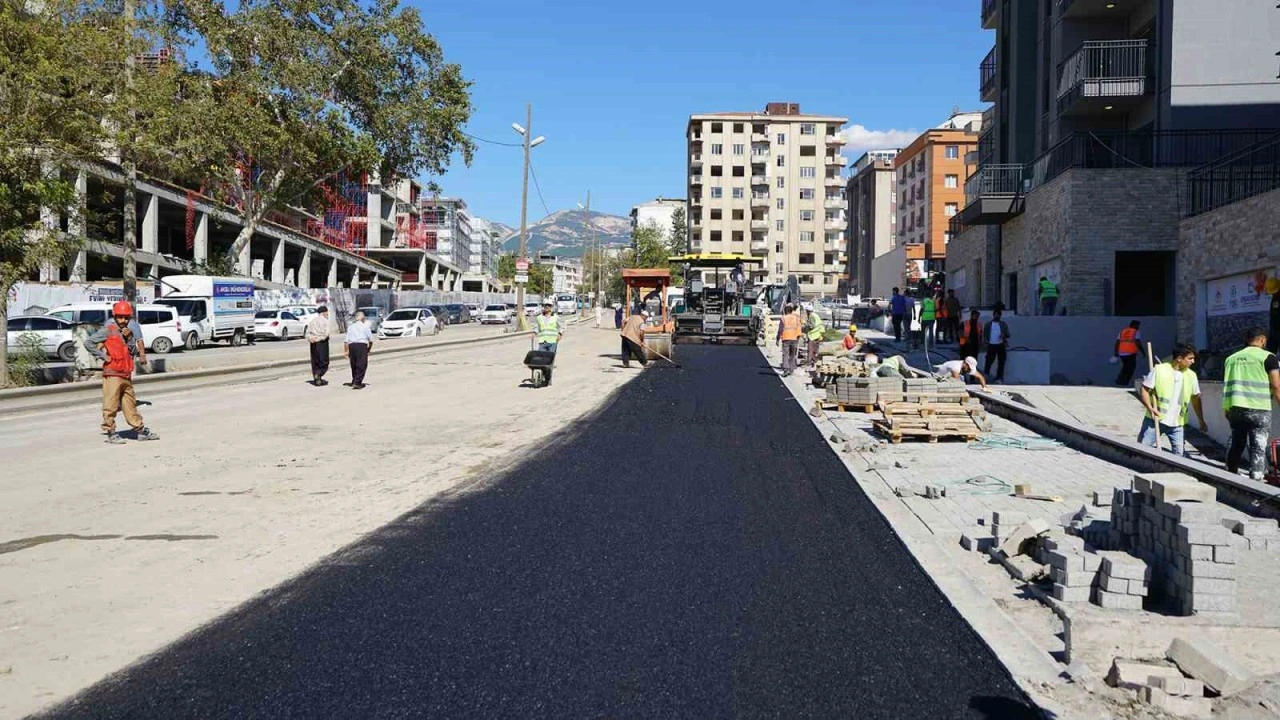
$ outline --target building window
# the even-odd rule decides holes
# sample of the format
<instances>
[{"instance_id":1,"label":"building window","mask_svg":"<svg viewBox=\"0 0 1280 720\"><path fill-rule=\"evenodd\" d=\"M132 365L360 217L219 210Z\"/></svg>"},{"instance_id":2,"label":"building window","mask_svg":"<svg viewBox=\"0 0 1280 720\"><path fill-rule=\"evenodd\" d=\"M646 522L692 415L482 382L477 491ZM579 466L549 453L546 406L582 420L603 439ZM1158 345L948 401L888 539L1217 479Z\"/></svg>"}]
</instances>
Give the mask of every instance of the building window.
<instances>
[{"instance_id":1,"label":"building window","mask_svg":"<svg viewBox=\"0 0 1280 720\"><path fill-rule=\"evenodd\" d=\"M775 242L775 253L782 253L784 250L784 246L782 242Z\"/></svg>"},{"instance_id":2,"label":"building window","mask_svg":"<svg viewBox=\"0 0 1280 720\"><path fill-rule=\"evenodd\" d=\"M732 171L732 177L745 177L746 175L745 169L746 170L745 166L733 166Z\"/></svg>"},{"instance_id":3,"label":"building window","mask_svg":"<svg viewBox=\"0 0 1280 720\"><path fill-rule=\"evenodd\" d=\"M744 189L740 187L733 187L732 190L732 195L733 199L743 199L745 196Z\"/></svg>"},{"instance_id":4,"label":"building window","mask_svg":"<svg viewBox=\"0 0 1280 720\"><path fill-rule=\"evenodd\" d=\"M815 260L815 255L811 253L805 253L799 255L798 259L799 263L804 264L814 264Z\"/></svg>"},{"instance_id":5,"label":"building window","mask_svg":"<svg viewBox=\"0 0 1280 720\"><path fill-rule=\"evenodd\" d=\"M784 273L784 267L782 263L775 263L775 273ZM781 252L781 250L778 251Z\"/></svg>"},{"instance_id":6,"label":"building window","mask_svg":"<svg viewBox=\"0 0 1280 720\"><path fill-rule=\"evenodd\" d=\"M813 221L814 217L814 210L800 210L800 220L805 222L809 222Z\"/></svg>"},{"instance_id":7,"label":"building window","mask_svg":"<svg viewBox=\"0 0 1280 720\"><path fill-rule=\"evenodd\" d=\"M710 175L713 177L723 177L723 166L715 165L710 168Z\"/></svg>"},{"instance_id":8,"label":"building window","mask_svg":"<svg viewBox=\"0 0 1280 720\"><path fill-rule=\"evenodd\" d=\"M723 216L722 215L722 209L710 209L710 220L721 220Z\"/></svg>"},{"instance_id":9,"label":"building window","mask_svg":"<svg viewBox=\"0 0 1280 720\"><path fill-rule=\"evenodd\" d=\"M814 233L811 231L801 231L799 234L799 238L801 242L810 243L814 242Z\"/></svg>"},{"instance_id":10,"label":"building window","mask_svg":"<svg viewBox=\"0 0 1280 720\"><path fill-rule=\"evenodd\" d=\"M798 279L801 284L813 284L813 275L800 275Z\"/></svg>"},{"instance_id":11,"label":"building window","mask_svg":"<svg viewBox=\"0 0 1280 720\"><path fill-rule=\"evenodd\" d=\"M722 188L717 186L711 188L711 198L715 199L719 199L723 197L723 193Z\"/></svg>"},{"instance_id":12,"label":"building window","mask_svg":"<svg viewBox=\"0 0 1280 720\"><path fill-rule=\"evenodd\" d=\"M711 125L710 132L715 133L720 133L723 131L723 127L722 123L717 122L713 122Z\"/></svg>"},{"instance_id":13,"label":"building window","mask_svg":"<svg viewBox=\"0 0 1280 720\"><path fill-rule=\"evenodd\" d=\"M741 156L745 154L745 144L733 144L733 154L736 156Z\"/></svg>"},{"instance_id":14,"label":"building window","mask_svg":"<svg viewBox=\"0 0 1280 720\"><path fill-rule=\"evenodd\" d=\"M713 143L710 147L710 155L721 155L723 151L723 145L719 143Z\"/></svg>"},{"instance_id":15,"label":"building window","mask_svg":"<svg viewBox=\"0 0 1280 720\"><path fill-rule=\"evenodd\" d=\"M950 189L954 189L958 188L958 176L954 174L947 174L944 179L944 187Z\"/></svg>"},{"instance_id":16,"label":"building window","mask_svg":"<svg viewBox=\"0 0 1280 720\"><path fill-rule=\"evenodd\" d=\"M945 158L954 160L959 158L959 147L954 145L949 145L945 147Z\"/></svg>"},{"instance_id":17,"label":"building window","mask_svg":"<svg viewBox=\"0 0 1280 720\"><path fill-rule=\"evenodd\" d=\"M800 167L800 178L816 178L816 168L812 167Z\"/></svg>"},{"instance_id":18,"label":"building window","mask_svg":"<svg viewBox=\"0 0 1280 720\"><path fill-rule=\"evenodd\" d=\"M958 203L945 203L944 208L944 212L945 216L950 217L955 216L958 212Z\"/></svg>"},{"instance_id":19,"label":"building window","mask_svg":"<svg viewBox=\"0 0 1280 720\"><path fill-rule=\"evenodd\" d=\"M785 145L786 139L786 133L776 133L776 144L781 145Z\"/></svg>"},{"instance_id":20,"label":"building window","mask_svg":"<svg viewBox=\"0 0 1280 720\"><path fill-rule=\"evenodd\" d=\"M785 209L785 198L778 198L776 201L776 208L780 210Z\"/></svg>"},{"instance_id":21,"label":"building window","mask_svg":"<svg viewBox=\"0 0 1280 720\"><path fill-rule=\"evenodd\" d=\"M721 231L716 231L712 230L714 231L710 231L710 242L720 242L722 239L722 235Z\"/></svg>"},{"instance_id":22,"label":"building window","mask_svg":"<svg viewBox=\"0 0 1280 720\"><path fill-rule=\"evenodd\" d=\"M784 220L778 219L775 225L777 231L783 231L785 228Z\"/></svg>"},{"instance_id":23,"label":"building window","mask_svg":"<svg viewBox=\"0 0 1280 720\"><path fill-rule=\"evenodd\" d=\"M785 167L785 163L786 157L780 154L776 159L776 167Z\"/></svg>"},{"instance_id":24,"label":"building window","mask_svg":"<svg viewBox=\"0 0 1280 720\"><path fill-rule=\"evenodd\" d=\"M732 238L733 242L740 242L744 241L744 233L741 231L734 231L732 234Z\"/></svg>"},{"instance_id":25,"label":"building window","mask_svg":"<svg viewBox=\"0 0 1280 720\"><path fill-rule=\"evenodd\" d=\"M810 188L802 188L800 191L800 199L805 200L810 200L814 199L815 194L814 189Z\"/></svg>"},{"instance_id":26,"label":"building window","mask_svg":"<svg viewBox=\"0 0 1280 720\"><path fill-rule=\"evenodd\" d=\"M816 146L808 145L810 146L800 146L800 157L816 157Z\"/></svg>"},{"instance_id":27,"label":"building window","mask_svg":"<svg viewBox=\"0 0 1280 720\"><path fill-rule=\"evenodd\" d=\"M816 135L816 125L811 123L806 123L800 125L800 135Z\"/></svg>"},{"instance_id":28,"label":"building window","mask_svg":"<svg viewBox=\"0 0 1280 720\"><path fill-rule=\"evenodd\" d=\"M949 244L952 240L954 236L954 233L950 231L946 231L944 234L944 244Z\"/></svg>"},{"instance_id":29,"label":"building window","mask_svg":"<svg viewBox=\"0 0 1280 720\"><path fill-rule=\"evenodd\" d=\"M778 177L776 183L777 188L781 189L785 187L785 177Z\"/></svg>"},{"instance_id":30,"label":"building window","mask_svg":"<svg viewBox=\"0 0 1280 720\"><path fill-rule=\"evenodd\" d=\"M732 219L737 221L741 221L745 219L745 215L744 210L740 209L733 209L732 212Z\"/></svg>"},{"instance_id":31,"label":"building window","mask_svg":"<svg viewBox=\"0 0 1280 720\"><path fill-rule=\"evenodd\" d=\"M733 133L740 133L744 132L744 123L735 123L733 126Z\"/></svg>"}]
</instances>

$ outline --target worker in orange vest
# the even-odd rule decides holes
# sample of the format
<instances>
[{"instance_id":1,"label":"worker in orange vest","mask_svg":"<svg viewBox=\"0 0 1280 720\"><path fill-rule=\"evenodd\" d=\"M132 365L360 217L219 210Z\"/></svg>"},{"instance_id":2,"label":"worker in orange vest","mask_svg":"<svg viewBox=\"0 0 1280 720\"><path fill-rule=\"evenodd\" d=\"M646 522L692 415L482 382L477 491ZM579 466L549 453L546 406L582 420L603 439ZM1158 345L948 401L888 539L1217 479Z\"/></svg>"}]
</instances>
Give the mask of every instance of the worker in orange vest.
<instances>
[{"instance_id":1,"label":"worker in orange vest","mask_svg":"<svg viewBox=\"0 0 1280 720\"><path fill-rule=\"evenodd\" d=\"M1126 386L1131 384L1135 371L1137 359L1140 352L1141 337L1140 332L1140 321L1135 320L1130 323L1128 327L1122 330L1116 340L1114 352L1121 365L1121 370L1116 379L1116 386Z\"/></svg>"},{"instance_id":2,"label":"worker in orange vest","mask_svg":"<svg viewBox=\"0 0 1280 720\"><path fill-rule=\"evenodd\" d=\"M112 318L100 329L86 339L85 346L88 351L103 362L102 371L103 392L101 428L108 444L123 444L124 441L116 431L116 415L123 409L126 421L134 430L136 439L143 441L156 440L159 436L146 427L138 409L132 378L135 368L135 354L139 363L146 365L146 349L141 328L135 320L132 305L126 301L119 301L112 306Z\"/></svg>"},{"instance_id":3,"label":"worker in orange vest","mask_svg":"<svg viewBox=\"0 0 1280 720\"><path fill-rule=\"evenodd\" d=\"M971 310L970 320L959 324L958 340L959 346L959 353L961 357L977 356L981 348L983 327L980 321L981 313L977 310Z\"/></svg>"},{"instance_id":4,"label":"worker in orange vest","mask_svg":"<svg viewBox=\"0 0 1280 720\"><path fill-rule=\"evenodd\" d=\"M776 344L780 344L782 348L782 376L787 377L795 372L798 362L799 341L802 334L802 324L796 306L790 303L784 307L784 315L780 318L776 340Z\"/></svg>"}]
</instances>

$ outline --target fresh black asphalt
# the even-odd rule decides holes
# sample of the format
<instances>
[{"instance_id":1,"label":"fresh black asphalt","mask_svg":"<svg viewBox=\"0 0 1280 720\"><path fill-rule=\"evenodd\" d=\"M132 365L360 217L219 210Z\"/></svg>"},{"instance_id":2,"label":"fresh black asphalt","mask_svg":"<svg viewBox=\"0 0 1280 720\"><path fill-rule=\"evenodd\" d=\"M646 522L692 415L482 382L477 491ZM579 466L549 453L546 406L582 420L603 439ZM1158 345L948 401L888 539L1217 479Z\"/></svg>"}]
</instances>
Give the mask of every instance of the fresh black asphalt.
<instances>
[{"instance_id":1,"label":"fresh black asphalt","mask_svg":"<svg viewBox=\"0 0 1280 720\"><path fill-rule=\"evenodd\" d=\"M428 503L289 582L50 711L57 718L722 718L1010 718L1038 716L997 660L929 580L754 348L680 345L682 368L639 371L597 415L547 436L543 448L516 467Z\"/></svg>"}]
</instances>

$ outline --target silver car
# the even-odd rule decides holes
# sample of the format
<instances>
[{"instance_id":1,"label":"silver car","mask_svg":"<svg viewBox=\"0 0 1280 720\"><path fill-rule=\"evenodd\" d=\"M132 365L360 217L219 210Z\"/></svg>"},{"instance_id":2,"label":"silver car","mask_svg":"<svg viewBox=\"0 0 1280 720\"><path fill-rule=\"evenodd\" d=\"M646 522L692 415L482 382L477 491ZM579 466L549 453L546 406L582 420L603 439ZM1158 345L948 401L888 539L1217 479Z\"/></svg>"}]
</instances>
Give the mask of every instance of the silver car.
<instances>
[{"instance_id":1,"label":"silver car","mask_svg":"<svg viewBox=\"0 0 1280 720\"><path fill-rule=\"evenodd\" d=\"M23 347L22 336L39 337L41 347L48 357L66 362L74 362L76 354L74 331L74 324L58 318L47 316L20 316L8 318L6 343L9 354L20 352Z\"/></svg>"}]
</instances>

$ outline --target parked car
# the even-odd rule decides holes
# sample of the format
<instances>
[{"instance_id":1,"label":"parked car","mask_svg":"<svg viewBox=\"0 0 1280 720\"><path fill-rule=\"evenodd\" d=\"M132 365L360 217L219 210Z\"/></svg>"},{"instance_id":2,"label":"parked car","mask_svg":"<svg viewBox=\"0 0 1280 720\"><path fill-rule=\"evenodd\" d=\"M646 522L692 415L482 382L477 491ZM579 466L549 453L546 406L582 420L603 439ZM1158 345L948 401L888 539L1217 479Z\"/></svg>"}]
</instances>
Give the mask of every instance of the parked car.
<instances>
[{"instance_id":1,"label":"parked car","mask_svg":"<svg viewBox=\"0 0 1280 720\"><path fill-rule=\"evenodd\" d=\"M425 306L427 309L431 310L433 314L437 319L443 329L451 323L448 311L444 305L434 304Z\"/></svg>"},{"instance_id":2,"label":"parked car","mask_svg":"<svg viewBox=\"0 0 1280 720\"><path fill-rule=\"evenodd\" d=\"M513 319L512 313L505 304L492 304L486 306L479 316L481 324L509 324Z\"/></svg>"},{"instance_id":3,"label":"parked car","mask_svg":"<svg viewBox=\"0 0 1280 720\"><path fill-rule=\"evenodd\" d=\"M164 354L184 345L183 328L178 311L170 305L158 304L139 304L135 306L136 319L142 330L144 343L147 349L158 354ZM75 324L84 324L100 326L111 320L111 303L73 303L54 307L46 314Z\"/></svg>"},{"instance_id":4,"label":"parked car","mask_svg":"<svg viewBox=\"0 0 1280 720\"><path fill-rule=\"evenodd\" d=\"M48 357L66 362L74 362L76 354L73 323L52 316L18 316L7 319L7 335L6 340L8 353L19 352L23 347L22 336L29 335L39 338L41 347Z\"/></svg>"},{"instance_id":5,"label":"parked car","mask_svg":"<svg viewBox=\"0 0 1280 720\"><path fill-rule=\"evenodd\" d=\"M301 337L305 336L306 323L288 311L282 310L268 310L255 313L254 333L256 337L266 337L284 341L294 337Z\"/></svg>"},{"instance_id":6,"label":"parked car","mask_svg":"<svg viewBox=\"0 0 1280 720\"><path fill-rule=\"evenodd\" d=\"M541 313L541 304L534 302L525 302L524 309L525 315L529 317L534 317Z\"/></svg>"},{"instance_id":7,"label":"parked car","mask_svg":"<svg viewBox=\"0 0 1280 720\"><path fill-rule=\"evenodd\" d=\"M466 305L454 303L456 304L449 304L444 306L450 324L462 324L471 322L472 318L470 311Z\"/></svg>"},{"instance_id":8,"label":"parked car","mask_svg":"<svg viewBox=\"0 0 1280 720\"><path fill-rule=\"evenodd\" d=\"M380 307L372 306L357 308L357 311L364 313L366 318L370 325L370 330L375 333L378 331L385 315L385 313Z\"/></svg>"},{"instance_id":9,"label":"parked car","mask_svg":"<svg viewBox=\"0 0 1280 720\"><path fill-rule=\"evenodd\" d=\"M470 315L473 321L478 319L482 311L482 309L480 305L472 303L468 303L466 306L470 312Z\"/></svg>"},{"instance_id":10,"label":"parked car","mask_svg":"<svg viewBox=\"0 0 1280 720\"><path fill-rule=\"evenodd\" d=\"M280 308L283 310L289 311L305 323L309 323L318 313L319 306L314 305L293 305Z\"/></svg>"},{"instance_id":11,"label":"parked car","mask_svg":"<svg viewBox=\"0 0 1280 720\"><path fill-rule=\"evenodd\" d=\"M439 322L430 309L422 307L401 308L391 312L382 322L377 334L380 339L399 337L416 337L424 335L437 335L440 330Z\"/></svg>"}]
</instances>

